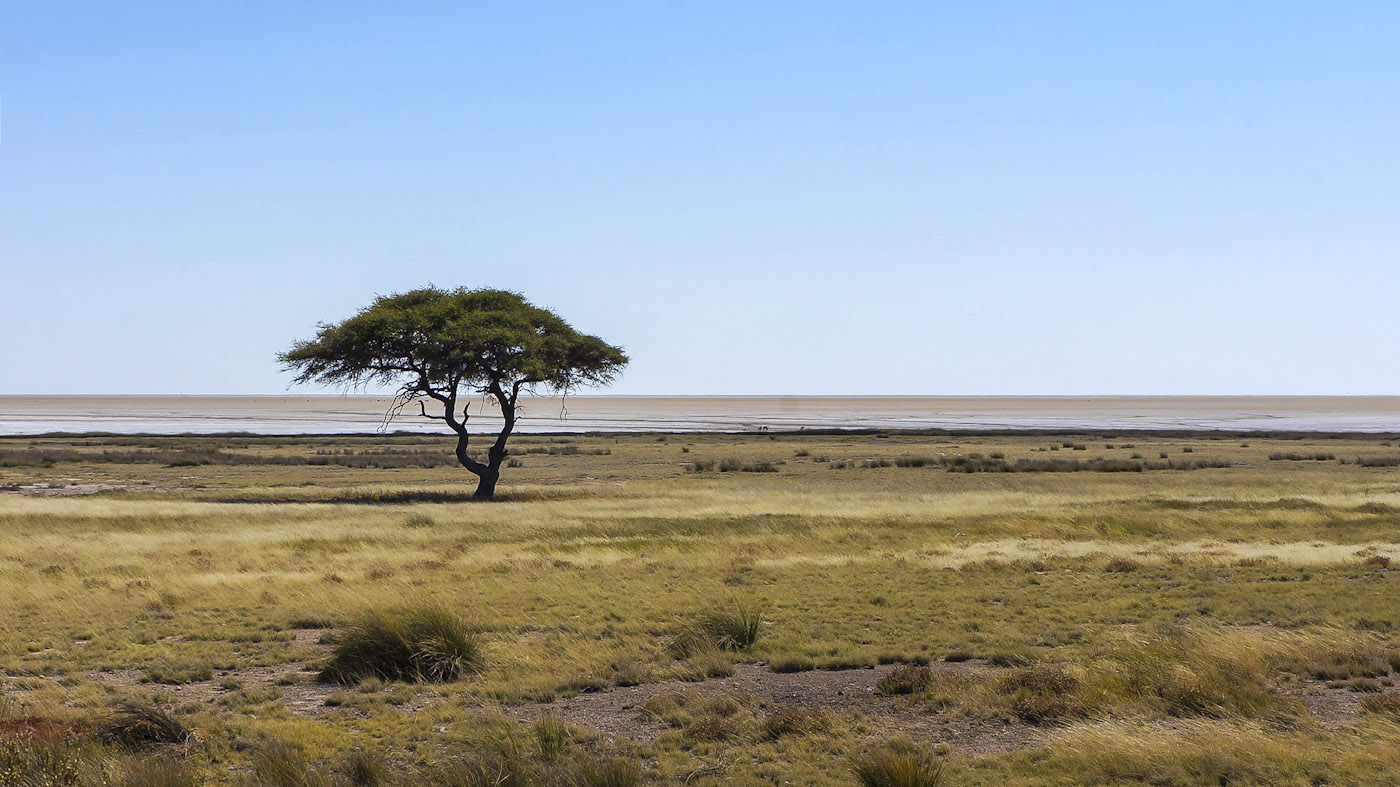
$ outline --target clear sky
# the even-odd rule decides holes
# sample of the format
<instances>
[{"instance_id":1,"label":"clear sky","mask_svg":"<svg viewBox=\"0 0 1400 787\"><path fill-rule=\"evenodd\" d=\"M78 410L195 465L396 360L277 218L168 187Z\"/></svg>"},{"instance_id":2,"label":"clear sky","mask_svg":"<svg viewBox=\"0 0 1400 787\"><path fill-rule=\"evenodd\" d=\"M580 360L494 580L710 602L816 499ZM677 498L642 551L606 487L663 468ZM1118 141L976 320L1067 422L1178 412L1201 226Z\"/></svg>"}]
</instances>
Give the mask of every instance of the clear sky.
<instances>
[{"instance_id":1,"label":"clear sky","mask_svg":"<svg viewBox=\"0 0 1400 787\"><path fill-rule=\"evenodd\" d=\"M0 393L260 393L287 389L273 355L323 322L348 316L375 295L433 284L511 288L628 350L634 360L615 393L885 393L889 394L1266 393L1400 394L1396 309L1400 296L1400 2L882 2L388 3L55 3L0 1Z\"/></svg>"}]
</instances>

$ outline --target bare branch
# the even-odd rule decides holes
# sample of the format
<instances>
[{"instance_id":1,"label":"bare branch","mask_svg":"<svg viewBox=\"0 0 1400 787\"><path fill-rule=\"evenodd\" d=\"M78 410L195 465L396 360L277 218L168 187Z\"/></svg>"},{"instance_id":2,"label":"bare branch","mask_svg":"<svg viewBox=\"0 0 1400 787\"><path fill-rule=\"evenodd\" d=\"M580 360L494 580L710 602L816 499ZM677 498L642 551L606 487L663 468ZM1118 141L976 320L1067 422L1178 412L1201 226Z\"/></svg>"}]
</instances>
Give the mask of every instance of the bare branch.
<instances>
[{"instance_id":1,"label":"bare branch","mask_svg":"<svg viewBox=\"0 0 1400 787\"><path fill-rule=\"evenodd\" d=\"M426 410L425 403L420 399L418 403L420 407L420 415L426 418L445 421L447 420L447 415L432 415L427 413Z\"/></svg>"}]
</instances>

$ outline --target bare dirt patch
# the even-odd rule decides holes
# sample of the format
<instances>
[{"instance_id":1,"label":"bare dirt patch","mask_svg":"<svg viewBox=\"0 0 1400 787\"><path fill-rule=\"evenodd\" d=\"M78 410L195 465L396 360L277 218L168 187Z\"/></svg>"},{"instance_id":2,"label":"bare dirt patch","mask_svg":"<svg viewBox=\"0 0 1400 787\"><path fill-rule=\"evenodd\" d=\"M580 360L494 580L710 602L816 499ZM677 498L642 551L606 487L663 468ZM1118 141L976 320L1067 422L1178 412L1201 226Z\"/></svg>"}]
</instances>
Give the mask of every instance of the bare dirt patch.
<instances>
[{"instance_id":1,"label":"bare dirt patch","mask_svg":"<svg viewBox=\"0 0 1400 787\"><path fill-rule=\"evenodd\" d=\"M1348 688L1329 686L1327 682L1317 681L1306 681L1296 695L1310 712L1315 717L1328 729L1335 729L1357 721L1365 712L1361 703L1366 697L1381 694L1400 695L1400 688L1392 687L1385 688L1380 692L1370 693L1354 691Z\"/></svg>"},{"instance_id":2,"label":"bare dirt patch","mask_svg":"<svg viewBox=\"0 0 1400 787\"><path fill-rule=\"evenodd\" d=\"M1037 745L1044 739L1041 729L1019 723L940 716L903 697L877 695L875 685L893 666L846 670L776 673L761 665L740 664L732 677L695 682L672 681L584 694L550 703L526 705L503 709L508 714L528 722L546 715L613 736L648 742L668 728L640 710L649 699L670 694L692 692L705 697L743 695L754 698L768 713L796 706L847 714L872 735L902 735L931 744L946 743L958 752L977 754L1008 751ZM931 664L932 669L952 673L971 674L992 673L992 667L967 662Z\"/></svg>"}]
</instances>

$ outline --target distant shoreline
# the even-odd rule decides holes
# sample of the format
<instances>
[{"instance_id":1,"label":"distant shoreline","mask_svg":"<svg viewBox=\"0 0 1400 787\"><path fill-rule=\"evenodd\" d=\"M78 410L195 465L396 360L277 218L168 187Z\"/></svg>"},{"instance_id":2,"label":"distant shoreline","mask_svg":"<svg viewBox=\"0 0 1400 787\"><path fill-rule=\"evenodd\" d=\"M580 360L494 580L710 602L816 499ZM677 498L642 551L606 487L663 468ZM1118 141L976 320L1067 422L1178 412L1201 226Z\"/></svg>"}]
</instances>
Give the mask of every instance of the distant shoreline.
<instances>
[{"instance_id":1,"label":"distant shoreline","mask_svg":"<svg viewBox=\"0 0 1400 787\"><path fill-rule=\"evenodd\" d=\"M950 434L1190 433L1219 435L1400 433L1400 396L758 396L672 396L585 395L525 399L521 434L696 433L817 433L833 431ZM48 434L203 435L243 433L286 436L380 434L391 397L374 395L0 395L0 436L31 436ZM494 432L501 422L489 404L474 397L469 425L473 432ZM441 432L441 424L405 413L391 422L389 431L430 434Z\"/></svg>"},{"instance_id":2,"label":"distant shoreline","mask_svg":"<svg viewBox=\"0 0 1400 787\"><path fill-rule=\"evenodd\" d=\"M1123 438L1324 440L1366 437L1400 442L1400 427L1395 431L1325 431L1170 429L1051 428L1041 429L992 428L976 429L860 429L824 428L781 431L545 431L514 430L515 437L553 437L588 438L707 435L713 436L766 437L866 436L875 435L967 438L988 437L1058 437ZM219 432L80 432L0 433L0 439L91 439L218 438L284 441L320 439L355 440L450 437L449 432L409 431L396 430L387 432L345 432L261 433L241 431ZM485 436L495 433L483 430L478 435Z\"/></svg>"}]
</instances>

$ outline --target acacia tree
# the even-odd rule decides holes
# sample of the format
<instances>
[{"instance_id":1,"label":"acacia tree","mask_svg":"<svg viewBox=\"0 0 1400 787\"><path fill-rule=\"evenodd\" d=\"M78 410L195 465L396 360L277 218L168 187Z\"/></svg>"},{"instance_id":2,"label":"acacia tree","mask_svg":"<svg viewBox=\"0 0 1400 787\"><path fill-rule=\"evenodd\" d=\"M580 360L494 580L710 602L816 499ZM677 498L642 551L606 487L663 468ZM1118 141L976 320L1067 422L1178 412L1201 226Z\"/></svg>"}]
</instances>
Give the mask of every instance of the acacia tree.
<instances>
[{"instance_id":1,"label":"acacia tree","mask_svg":"<svg viewBox=\"0 0 1400 787\"><path fill-rule=\"evenodd\" d=\"M441 421L457 435L456 456L461 464L480 479L473 498L492 500L509 440L517 422L520 392L540 389L564 393L581 386L609 384L629 360L622 350L594 336L579 333L552 311L535 306L515 292L488 289L448 291L432 287L381 297L353 317L336 324L322 324L315 339L298 342L278 357L288 370L297 372L296 382L360 387L372 384L399 384L398 391L385 423L416 402L422 417ZM482 394L499 407L504 423L482 462L468 454L470 401L459 404L459 396Z\"/></svg>"}]
</instances>

